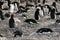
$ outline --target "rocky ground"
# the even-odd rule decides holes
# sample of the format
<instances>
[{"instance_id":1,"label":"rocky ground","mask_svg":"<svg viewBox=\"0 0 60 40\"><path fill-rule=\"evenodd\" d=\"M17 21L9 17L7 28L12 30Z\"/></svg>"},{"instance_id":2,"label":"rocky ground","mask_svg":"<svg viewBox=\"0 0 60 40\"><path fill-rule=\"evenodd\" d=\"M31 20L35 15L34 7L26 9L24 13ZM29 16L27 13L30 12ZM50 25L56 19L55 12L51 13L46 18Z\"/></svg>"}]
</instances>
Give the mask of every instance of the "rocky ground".
<instances>
[{"instance_id":1,"label":"rocky ground","mask_svg":"<svg viewBox=\"0 0 60 40\"><path fill-rule=\"evenodd\" d=\"M51 18L46 16L44 17L39 20L38 19L39 24L28 24L24 22L25 18L21 17L21 15L19 14L15 14L14 17L15 19L16 23L15 28L11 29L11 27L10 29L8 24L9 18L5 18L5 20L1 21L0 22L0 34L1 34L5 37L0 37L0 40L60 40L60 24L55 25L57 24L55 24L56 19L52 20L53 19L49 19ZM36 34L35 32L39 29L41 28L50 28L55 32L48 34ZM29 9L31 10L26 13L29 19L30 18L34 18L34 15L35 9L36 8L32 7ZM13 32L16 30L19 30L23 32L23 33L22 37L20 37L18 36L14 38L13 36L14 36ZM60 4L58 3L57 2L57 8L59 12L60 10ZM8 11L5 10L2 10L4 13ZM16 21L16 20L20 20L18 21Z\"/></svg>"}]
</instances>

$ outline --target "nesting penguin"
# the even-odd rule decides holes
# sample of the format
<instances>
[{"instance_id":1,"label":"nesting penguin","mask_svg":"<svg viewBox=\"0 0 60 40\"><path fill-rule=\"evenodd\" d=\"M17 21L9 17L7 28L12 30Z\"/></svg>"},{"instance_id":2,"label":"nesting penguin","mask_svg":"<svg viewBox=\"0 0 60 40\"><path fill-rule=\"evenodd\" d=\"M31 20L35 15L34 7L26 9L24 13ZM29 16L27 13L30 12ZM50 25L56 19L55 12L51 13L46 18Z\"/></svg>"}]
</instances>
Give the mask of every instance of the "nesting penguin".
<instances>
[{"instance_id":1,"label":"nesting penguin","mask_svg":"<svg viewBox=\"0 0 60 40\"><path fill-rule=\"evenodd\" d=\"M55 23L60 23L60 20L58 18Z\"/></svg>"},{"instance_id":2,"label":"nesting penguin","mask_svg":"<svg viewBox=\"0 0 60 40\"><path fill-rule=\"evenodd\" d=\"M37 23L37 21L33 19L26 19L24 22L31 24L35 23L36 25Z\"/></svg>"},{"instance_id":3,"label":"nesting penguin","mask_svg":"<svg viewBox=\"0 0 60 40\"><path fill-rule=\"evenodd\" d=\"M15 26L14 15L11 15L11 18L9 20L9 26L10 28L14 28Z\"/></svg>"},{"instance_id":4,"label":"nesting penguin","mask_svg":"<svg viewBox=\"0 0 60 40\"><path fill-rule=\"evenodd\" d=\"M17 30L17 31L14 32L14 37L18 36L22 37L23 33Z\"/></svg>"},{"instance_id":5,"label":"nesting penguin","mask_svg":"<svg viewBox=\"0 0 60 40\"><path fill-rule=\"evenodd\" d=\"M43 32L49 33L53 32L53 30L49 28L41 28L37 30L36 33L45 33Z\"/></svg>"}]
</instances>

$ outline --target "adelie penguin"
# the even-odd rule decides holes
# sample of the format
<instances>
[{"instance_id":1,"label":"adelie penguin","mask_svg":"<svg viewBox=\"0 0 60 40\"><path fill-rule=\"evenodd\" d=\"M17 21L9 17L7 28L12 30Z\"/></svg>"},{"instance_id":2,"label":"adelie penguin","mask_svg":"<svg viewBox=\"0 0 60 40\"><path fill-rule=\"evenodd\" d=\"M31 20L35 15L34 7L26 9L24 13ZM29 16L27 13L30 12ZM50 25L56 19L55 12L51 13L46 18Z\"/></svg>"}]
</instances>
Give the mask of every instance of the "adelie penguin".
<instances>
[{"instance_id":1,"label":"adelie penguin","mask_svg":"<svg viewBox=\"0 0 60 40\"><path fill-rule=\"evenodd\" d=\"M2 9L3 2L0 1L0 9Z\"/></svg>"},{"instance_id":2,"label":"adelie penguin","mask_svg":"<svg viewBox=\"0 0 60 40\"><path fill-rule=\"evenodd\" d=\"M0 16L1 20L4 20L3 12L0 10Z\"/></svg>"},{"instance_id":3,"label":"adelie penguin","mask_svg":"<svg viewBox=\"0 0 60 40\"><path fill-rule=\"evenodd\" d=\"M43 0L43 4L45 4L46 0Z\"/></svg>"},{"instance_id":4,"label":"adelie penguin","mask_svg":"<svg viewBox=\"0 0 60 40\"><path fill-rule=\"evenodd\" d=\"M8 13L7 12L4 16L8 18L10 17L10 14Z\"/></svg>"},{"instance_id":5,"label":"adelie penguin","mask_svg":"<svg viewBox=\"0 0 60 40\"><path fill-rule=\"evenodd\" d=\"M34 16L35 20L39 20L39 9L36 9Z\"/></svg>"},{"instance_id":6,"label":"adelie penguin","mask_svg":"<svg viewBox=\"0 0 60 40\"><path fill-rule=\"evenodd\" d=\"M55 27L58 25L60 25L60 19L57 19L55 22Z\"/></svg>"},{"instance_id":7,"label":"adelie penguin","mask_svg":"<svg viewBox=\"0 0 60 40\"><path fill-rule=\"evenodd\" d=\"M9 26L10 28L14 28L15 26L14 15L11 15L11 18L9 20Z\"/></svg>"},{"instance_id":8,"label":"adelie penguin","mask_svg":"<svg viewBox=\"0 0 60 40\"><path fill-rule=\"evenodd\" d=\"M33 19L26 19L24 22L31 24L35 24L33 23L37 24L37 21Z\"/></svg>"},{"instance_id":9,"label":"adelie penguin","mask_svg":"<svg viewBox=\"0 0 60 40\"><path fill-rule=\"evenodd\" d=\"M56 6L56 2L53 2L52 5L55 9L56 11L57 13L58 11Z\"/></svg>"},{"instance_id":10,"label":"adelie penguin","mask_svg":"<svg viewBox=\"0 0 60 40\"><path fill-rule=\"evenodd\" d=\"M17 31L14 32L14 37L18 36L22 37L23 33L17 30Z\"/></svg>"},{"instance_id":11,"label":"adelie penguin","mask_svg":"<svg viewBox=\"0 0 60 40\"><path fill-rule=\"evenodd\" d=\"M55 9L52 9L50 15L51 19L55 19Z\"/></svg>"},{"instance_id":12,"label":"adelie penguin","mask_svg":"<svg viewBox=\"0 0 60 40\"><path fill-rule=\"evenodd\" d=\"M55 23L60 23L60 20L58 18Z\"/></svg>"},{"instance_id":13,"label":"adelie penguin","mask_svg":"<svg viewBox=\"0 0 60 40\"><path fill-rule=\"evenodd\" d=\"M43 5L42 7L41 5L39 12L40 17L43 17L44 15Z\"/></svg>"},{"instance_id":14,"label":"adelie penguin","mask_svg":"<svg viewBox=\"0 0 60 40\"><path fill-rule=\"evenodd\" d=\"M19 3L17 2L12 2L13 5L14 3L14 10L18 11Z\"/></svg>"},{"instance_id":15,"label":"adelie penguin","mask_svg":"<svg viewBox=\"0 0 60 40\"><path fill-rule=\"evenodd\" d=\"M37 30L36 33L45 33L43 32L48 33L52 33L54 31L52 29L48 28L41 28Z\"/></svg>"},{"instance_id":16,"label":"adelie penguin","mask_svg":"<svg viewBox=\"0 0 60 40\"><path fill-rule=\"evenodd\" d=\"M8 3L8 7L10 8L11 1L10 0L6 0Z\"/></svg>"}]
</instances>

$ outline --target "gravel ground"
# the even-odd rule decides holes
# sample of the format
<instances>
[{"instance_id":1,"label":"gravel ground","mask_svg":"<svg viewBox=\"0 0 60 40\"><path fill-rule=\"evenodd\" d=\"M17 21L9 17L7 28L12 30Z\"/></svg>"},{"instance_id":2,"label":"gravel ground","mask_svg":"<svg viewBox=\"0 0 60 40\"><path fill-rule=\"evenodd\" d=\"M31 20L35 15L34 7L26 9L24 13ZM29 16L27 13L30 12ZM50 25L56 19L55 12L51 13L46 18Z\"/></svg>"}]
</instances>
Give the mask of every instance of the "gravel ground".
<instances>
[{"instance_id":1,"label":"gravel ground","mask_svg":"<svg viewBox=\"0 0 60 40\"><path fill-rule=\"evenodd\" d=\"M33 24L28 24L23 21L26 19L20 16L22 15L16 14L15 13L14 18L16 22L15 25L16 23L15 28L11 29L11 27L10 29L8 24L9 18L4 18L6 19L2 21L1 19L0 22L0 34L1 34L5 37L0 37L0 40L60 40L60 25L55 25L55 23L56 19L52 20L52 19L49 18L51 17L47 18L46 19L47 16L44 17L39 20L38 19L39 24L35 24L31 25ZM34 33L39 29L41 28L50 28L55 32L48 34L40 34ZM28 17L29 18L33 18L34 20L34 15L35 9L36 8L32 7L29 9L31 10L26 13ZM13 36L14 36L13 32L17 30L19 30L23 32L23 33L22 37L17 36L17 37L14 38ZM59 7L60 4L58 2L57 4L57 8L59 12L60 10L60 5ZM9 12L7 11L1 10L5 13L5 12ZM17 18L19 21L16 21Z\"/></svg>"}]
</instances>

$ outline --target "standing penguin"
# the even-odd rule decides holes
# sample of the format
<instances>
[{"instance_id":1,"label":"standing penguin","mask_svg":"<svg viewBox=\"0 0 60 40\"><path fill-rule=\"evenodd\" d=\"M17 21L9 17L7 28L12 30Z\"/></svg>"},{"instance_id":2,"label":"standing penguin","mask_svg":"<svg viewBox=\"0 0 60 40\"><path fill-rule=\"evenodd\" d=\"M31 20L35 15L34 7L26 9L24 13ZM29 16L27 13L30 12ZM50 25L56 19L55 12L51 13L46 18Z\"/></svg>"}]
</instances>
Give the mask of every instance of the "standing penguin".
<instances>
[{"instance_id":1,"label":"standing penguin","mask_svg":"<svg viewBox=\"0 0 60 40\"><path fill-rule=\"evenodd\" d=\"M22 37L23 33L17 30L17 31L14 32L14 37L18 36L17 35L21 37Z\"/></svg>"},{"instance_id":2,"label":"standing penguin","mask_svg":"<svg viewBox=\"0 0 60 40\"><path fill-rule=\"evenodd\" d=\"M11 15L11 18L9 20L9 26L10 28L14 28L15 26L15 22L13 17L15 16L13 15Z\"/></svg>"},{"instance_id":3,"label":"standing penguin","mask_svg":"<svg viewBox=\"0 0 60 40\"><path fill-rule=\"evenodd\" d=\"M36 9L34 16L36 20L39 20L39 9Z\"/></svg>"},{"instance_id":4,"label":"standing penguin","mask_svg":"<svg viewBox=\"0 0 60 40\"><path fill-rule=\"evenodd\" d=\"M0 1L0 9L2 9L3 2Z\"/></svg>"},{"instance_id":5,"label":"standing penguin","mask_svg":"<svg viewBox=\"0 0 60 40\"><path fill-rule=\"evenodd\" d=\"M0 10L0 16L1 20L4 20L3 12Z\"/></svg>"},{"instance_id":6,"label":"standing penguin","mask_svg":"<svg viewBox=\"0 0 60 40\"><path fill-rule=\"evenodd\" d=\"M43 0L43 4L45 4L46 0Z\"/></svg>"},{"instance_id":7,"label":"standing penguin","mask_svg":"<svg viewBox=\"0 0 60 40\"><path fill-rule=\"evenodd\" d=\"M47 16L49 13L49 5L45 5L44 8L44 12Z\"/></svg>"},{"instance_id":8,"label":"standing penguin","mask_svg":"<svg viewBox=\"0 0 60 40\"><path fill-rule=\"evenodd\" d=\"M11 3L14 4L14 8L17 12L18 11L19 3L14 1L14 2Z\"/></svg>"},{"instance_id":9,"label":"standing penguin","mask_svg":"<svg viewBox=\"0 0 60 40\"><path fill-rule=\"evenodd\" d=\"M58 12L56 5L56 2L54 2L53 1L52 6L55 7L56 12Z\"/></svg>"},{"instance_id":10,"label":"standing penguin","mask_svg":"<svg viewBox=\"0 0 60 40\"><path fill-rule=\"evenodd\" d=\"M51 18L51 19L55 19L55 9L52 9L50 14Z\"/></svg>"},{"instance_id":11,"label":"standing penguin","mask_svg":"<svg viewBox=\"0 0 60 40\"><path fill-rule=\"evenodd\" d=\"M10 2L10 0L6 0L8 3L9 9L10 7L11 0Z\"/></svg>"},{"instance_id":12,"label":"standing penguin","mask_svg":"<svg viewBox=\"0 0 60 40\"><path fill-rule=\"evenodd\" d=\"M14 11L14 4L10 4L10 13L13 13Z\"/></svg>"},{"instance_id":13,"label":"standing penguin","mask_svg":"<svg viewBox=\"0 0 60 40\"><path fill-rule=\"evenodd\" d=\"M43 17L44 15L43 5L42 7L41 5L41 10L40 8L39 13L40 17Z\"/></svg>"}]
</instances>

